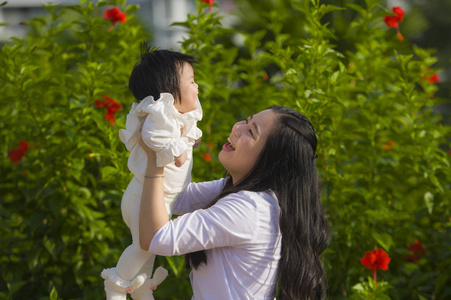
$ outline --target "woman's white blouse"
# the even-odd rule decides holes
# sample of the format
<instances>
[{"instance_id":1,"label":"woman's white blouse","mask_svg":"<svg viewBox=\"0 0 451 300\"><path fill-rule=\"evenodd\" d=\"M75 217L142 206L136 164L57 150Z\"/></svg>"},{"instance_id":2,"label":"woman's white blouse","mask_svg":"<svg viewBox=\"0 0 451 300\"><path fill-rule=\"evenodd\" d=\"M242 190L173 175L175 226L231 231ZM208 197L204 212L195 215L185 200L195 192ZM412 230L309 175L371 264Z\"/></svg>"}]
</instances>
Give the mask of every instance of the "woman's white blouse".
<instances>
[{"instance_id":1,"label":"woman's white blouse","mask_svg":"<svg viewBox=\"0 0 451 300\"><path fill-rule=\"evenodd\" d=\"M280 211L277 200L273 193L243 191L228 195L209 208L204 209L221 191L227 179L222 179L214 181L199 183L191 183L181 194L174 206L174 214L184 214L174 220L170 221L157 231L149 247L149 251L156 254L165 256L180 255L200 250L207 249L207 265L201 265L197 271L193 269L190 275L194 299L274 299L276 291L281 245L281 235L279 225L279 217Z\"/></svg>"}]
</instances>

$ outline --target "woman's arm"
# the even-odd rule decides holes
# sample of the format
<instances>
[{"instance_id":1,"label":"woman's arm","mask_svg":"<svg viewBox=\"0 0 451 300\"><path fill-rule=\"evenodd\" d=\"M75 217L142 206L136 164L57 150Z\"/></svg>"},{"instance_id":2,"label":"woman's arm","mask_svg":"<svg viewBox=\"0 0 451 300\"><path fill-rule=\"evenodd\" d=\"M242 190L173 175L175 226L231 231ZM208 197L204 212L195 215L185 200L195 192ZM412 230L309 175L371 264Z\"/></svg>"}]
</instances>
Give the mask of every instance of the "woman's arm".
<instances>
[{"instance_id":1,"label":"woman's arm","mask_svg":"<svg viewBox=\"0 0 451 300\"><path fill-rule=\"evenodd\" d=\"M156 231L165 225L169 220L164 201L164 189L163 185L164 179L164 167L158 167L156 163L156 153L147 147L141 139L140 144L146 152L148 157L147 162L146 172L144 177L143 190L141 199L139 221L139 242L141 248L147 251L154 235Z\"/></svg>"},{"instance_id":2,"label":"woman's arm","mask_svg":"<svg viewBox=\"0 0 451 300\"><path fill-rule=\"evenodd\" d=\"M270 195L262 195L255 193L242 191L238 193L229 195L221 199L214 205L206 209L200 209L176 218L175 220L171 220L155 233L148 250L152 253L165 256L181 255L186 253L220 247L249 247L252 239L257 234L259 225L261 218L270 214L269 210L272 209L266 204L265 197L272 199ZM277 226L278 219L273 219L273 226Z\"/></svg>"},{"instance_id":3,"label":"woman's arm","mask_svg":"<svg viewBox=\"0 0 451 300\"><path fill-rule=\"evenodd\" d=\"M223 189L228 179L227 178L223 178L217 180L204 182L200 182L196 183L192 182L183 190L177 198L172 211L174 215L182 215L186 213L192 212L198 209L203 209L209 207L211 202L218 196Z\"/></svg>"}]
</instances>

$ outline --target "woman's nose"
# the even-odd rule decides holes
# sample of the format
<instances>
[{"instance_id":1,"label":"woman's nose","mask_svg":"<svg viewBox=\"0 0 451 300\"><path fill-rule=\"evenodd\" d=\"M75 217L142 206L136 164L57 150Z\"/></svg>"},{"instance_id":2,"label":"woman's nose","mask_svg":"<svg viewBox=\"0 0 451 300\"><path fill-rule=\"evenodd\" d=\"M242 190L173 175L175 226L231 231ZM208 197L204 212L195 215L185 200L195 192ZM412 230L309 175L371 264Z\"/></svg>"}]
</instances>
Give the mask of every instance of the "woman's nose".
<instances>
[{"instance_id":1,"label":"woman's nose","mask_svg":"<svg viewBox=\"0 0 451 300\"><path fill-rule=\"evenodd\" d=\"M244 124L244 121L239 121L241 122L238 122L233 126L232 131L235 135L239 137L241 134L242 125Z\"/></svg>"}]
</instances>

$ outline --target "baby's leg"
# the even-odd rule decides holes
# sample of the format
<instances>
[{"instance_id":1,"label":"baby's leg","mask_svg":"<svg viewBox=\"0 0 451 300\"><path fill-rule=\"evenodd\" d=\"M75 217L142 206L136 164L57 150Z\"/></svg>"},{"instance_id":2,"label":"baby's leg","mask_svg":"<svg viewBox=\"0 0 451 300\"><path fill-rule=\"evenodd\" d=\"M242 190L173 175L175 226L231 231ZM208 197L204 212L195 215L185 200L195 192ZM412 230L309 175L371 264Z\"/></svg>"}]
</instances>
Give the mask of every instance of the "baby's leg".
<instances>
[{"instance_id":1,"label":"baby's leg","mask_svg":"<svg viewBox=\"0 0 451 300\"><path fill-rule=\"evenodd\" d=\"M144 274L144 273L148 275L146 280L142 286L135 290L131 294L133 300L152 300L154 299L153 295L153 291L156 286L162 282L160 281L156 281L152 276L152 272L154 264L155 255L151 255L151 256L146 262L139 272L139 274ZM167 276L167 271L160 267L158 268L164 270L166 275L163 279Z\"/></svg>"},{"instance_id":2,"label":"baby's leg","mask_svg":"<svg viewBox=\"0 0 451 300\"><path fill-rule=\"evenodd\" d=\"M121 256L116 267L116 272L122 279L127 280L132 280L136 276L144 271L149 278L152 273L153 263L156 255L142 249L135 244L131 244L131 245L127 247Z\"/></svg>"},{"instance_id":3,"label":"baby's leg","mask_svg":"<svg viewBox=\"0 0 451 300\"><path fill-rule=\"evenodd\" d=\"M120 258L116 267L116 272L123 280L132 280L136 275L140 274L140 270L152 255L152 254L144 250L139 247L139 214L142 189L142 183L135 178L133 178L124 194L122 201L122 211L123 217L131 231L133 243L125 249ZM147 273L148 277L151 275L152 269ZM153 259L152 264L151 269L153 266Z\"/></svg>"},{"instance_id":4,"label":"baby's leg","mask_svg":"<svg viewBox=\"0 0 451 300\"><path fill-rule=\"evenodd\" d=\"M167 270L159 266L152 275L154 264L155 257L153 254L146 262L142 268L138 273L141 274L143 273L148 274L148 278L144 284L139 288L133 291L132 296L133 300L153 300L153 291L166 277L168 273ZM169 195L165 192L165 204L168 212L172 212L172 203L174 199L179 193L175 194ZM169 213L169 218L171 217L171 213Z\"/></svg>"},{"instance_id":5,"label":"baby's leg","mask_svg":"<svg viewBox=\"0 0 451 300\"><path fill-rule=\"evenodd\" d=\"M142 250L136 242L127 248L123 253L120 258L116 268L107 269L103 270L101 275L105 280L105 289L108 300L126 300L126 294L131 293L135 290L140 288L144 284L151 273L143 274L139 273L143 266L149 259L152 255L146 251ZM142 189L142 184L134 177L127 188L122 199L121 208L123 219L131 231L133 240L138 242L139 224L139 211Z\"/></svg>"}]
</instances>

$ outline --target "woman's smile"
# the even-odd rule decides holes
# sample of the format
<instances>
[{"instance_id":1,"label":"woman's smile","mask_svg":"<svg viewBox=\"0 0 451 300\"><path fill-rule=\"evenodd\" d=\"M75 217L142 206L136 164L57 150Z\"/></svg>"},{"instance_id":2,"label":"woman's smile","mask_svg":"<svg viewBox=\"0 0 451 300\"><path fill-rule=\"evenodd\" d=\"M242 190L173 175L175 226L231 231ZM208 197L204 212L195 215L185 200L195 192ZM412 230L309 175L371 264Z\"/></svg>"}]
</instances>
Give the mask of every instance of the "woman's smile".
<instances>
[{"instance_id":1,"label":"woman's smile","mask_svg":"<svg viewBox=\"0 0 451 300\"><path fill-rule=\"evenodd\" d=\"M227 143L223 145L222 151L219 154L219 159L230 174L234 183L241 179L250 171L261 152L266 142L267 136L271 131L276 117L274 112L271 110L266 110L251 116L247 119L236 123L233 127Z\"/></svg>"},{"instance_id":2,"label":"woman's smile","mask_svg":"<svg viewBox=\"0 0 451 300\"><path fill-rule=\"evenodd\" d=\"M230 137L226 140L228 140L228 144L227 142L223 147L223 150L226 151L235 151L235 146L231 140Z\"/></svg>"}]
</instances>

